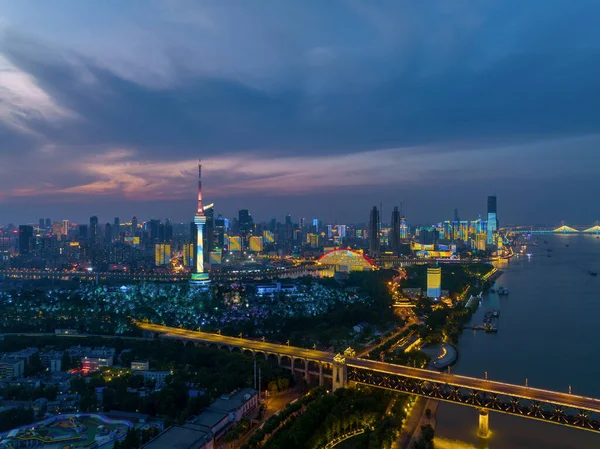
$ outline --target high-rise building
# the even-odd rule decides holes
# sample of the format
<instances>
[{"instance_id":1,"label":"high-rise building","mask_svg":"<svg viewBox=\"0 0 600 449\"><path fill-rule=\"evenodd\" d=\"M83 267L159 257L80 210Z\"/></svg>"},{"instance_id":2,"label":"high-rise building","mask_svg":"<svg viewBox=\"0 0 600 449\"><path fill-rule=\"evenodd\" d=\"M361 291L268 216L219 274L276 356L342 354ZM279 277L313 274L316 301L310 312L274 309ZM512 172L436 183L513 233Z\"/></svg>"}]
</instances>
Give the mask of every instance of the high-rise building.
<instances>
[{"instance_id":1,"label":"high-rise building","mask_svg":"<svg viewBox=\"0 0 600 449\"><path fill-rule=\"evenodd\" d=\"M104 230L104 237L105 243L110 243L112 240L113 236L112 231L112 227L110 223L106 223Z\"/></svg>"},{"instance_id":2,"label":"high-rise building","mask_svg":"<svg viewBox=\"0 0 600 449\"><path fill-rule=\"evenodd\" d=\"M50 230L52 225L52 223L50 219L48 218L46 218L45 223L45 228L48 230Z\"/></svg>"},{"instance_id":3,"label":"high-rise building","mask_svg":"<svg viewBox=\"0 0 600 449\"><path fill-rule=\"evenodd\" d=\"M373 207L370 213L369 226L369 253L371 257L378 257L380 254L380 219L379 212L376 206Z\"/></svg>"},{"instance_id":4,"label":"high-rise building","mask_svg":"<svg viewBox=\"0 0 600 449\"><path fill-rule=\"evenodd\" d=\"M79 240L81 241L88 240L88 226L86 225L79 225Z\"/></svg>"},{"instance_id":5,"label":"high-rise building","mask_svg":"<svg viewBox=\"0 0 600 449\"><path fill-rule=\"evenodd\" d=\"M249 250L252 252L262 252L263 248L263 237L261 236L251 236L249 239Z\"/></svg>"},{"instance_id":6,"label":"high-rise building","mask_svg":"<svg viewBox=\"0 0 600 449\"><path fill-rule=\"evenodd\" d=\"M33 226L27 225L20 225L18 230L19 240L19 254L22 255L29 254L33 244L34 233Z\"/></svg>"},{"instance_id":7,"label":"high-rise building","mask_svg":"<svg viewBox=\"0 0 600 449\"><path fill-rule=\"evenodd\" d=\"M400 251L400 212L397 206L393 210L391 220L391 225L390 234L391 232L390 241L390 246L392 251L395 255L399 255Z\"/></svg>"},{"instance_id":8,"label":"high-rise building","mask_svg":"<svg viewBox=\"0 0 600 449\"><path fill-rule=\"evenodd\" d=\"M61 240L61 239L63 235L63 226L61 222L54 222L52 225L52 233L55 237L56 235L57 240Z\"/></svg>"},{"instance_id":9,"label":"high-rise building","mask_svg":"<svg viewBox=\"0 0 600 449\"><path fill-rule=\"evenodd\" d=\"M62 232L64 236L68 236L69 230L69 220L63 220L62 223L62 228L63 226Z\"/></svg>"},{"instance_id":10,"label":"high-rise building","mask_svg":"<svg viewBox=\"0 0 600 449\"><path fill-rule=\"evenodd\" d=\"M131 226L131 236L136 237L138 234L138 220L136 216L135 215L132 219Z\"/></svg>"},{"instance_id":11,"label":"high-rise building","mask_svg":"<svg viewBox=\"0 0 600 449\"><path fill-rule=\"evenodd\" d=\"M239 232L242 239L243 250L248 247L248 241L249 237L253 234L254 229L254 225L252 217L247 209L243 209L239 210L238 217Z\"/></svg>"},{"instance_id":12,"label":"high-rise building","mask_svg":"<svg viewBox=\"0 0 600 449\"><path fill-rule=\"evenodd\" d=\"M214 251L215 230L214 207L214 203L204 206L204 213L206 217L206 222L204 232L204 262L208 263L210 259L210 252Z\"/></svg>"},{"instance_id":13,"label":"high-rise building","mask_svg":"<svg viewBox=\"0 0 600 449\"><path fill-rule=\"evenodd\" d=\"M197 211L194 219L194 223L196 226L196 245L195 268L192 274L190 284L201 286L206 288L210 282L209 274L204 271L204 260L203 247L204 237L203 239L204 226L206 223L206 217L204 214L202 199L201 163L199 160L198 169L198 188Z\"/></svg>"},{"instance_id":14,"label":"high-rise building","mask_svg":"<svg viewBox=\"0 0 600 449\"><path fill-rule=\"evenodd\" d=\"M434 267L429 267L427 270L427 296L431 298L441 298L441 268L437 265Z\"/></svg>"},{"instance_id":15,"label":"high-rise building","mask_svg":"<svg viewBox=\"0 0 600 449\"><path fill-rule=\"evenodd\" d=\"M222 250L225 245L225 238L226 230L225 219L220 213L214 221L214 248Z\"/></svg>"},{"instance_id":16,"label":"high-rise building","mask_svg":"<svg viewBox=\"0 0 600 449\"><path fill-rule=\"evenodd\" d=\"M497 198L494 194L493 196L488 196L487 201L488 216L487 219L487 243L491 245L494 241L494 236L498 229L497 210Z\"/></svg>"},{"instance_id":17,"label":"high-rise building","mask_svg":"<svg viewBox=\"0 0 600 449\"><path fill-rule=\"evenodd\" d=\"M152 243L156 243L160 241L159 236L159 228L161 224L160 220L155 219L151 219L149 223L149 234L150 242ZM163 229L163 239L164 237L164 227Z\"/></svg>"},{"instance_id":18,"label":"high-rise building","mask_svg":"<svg viewBox=\"0 0 600 449\"><path fill-rule=\"evenodd\" d=\"M113 237L118 239L120 235L120 221L119 217L115 217L113 227L112 226Z\"/></svg>"},{"instance_id":19,"label":"high-rise building","mask_svg":"<svg viewBox=\"0 0 600 449\"><path fill-rule=\"evenodd\" d=\"M95 214L94 216L90 217L89 228L89 238L90 242L95 243L97 239L98 235L98 218Z\"/></svg>"},{"instance_id":20,"label":"high-rise building","mask_svg":"<svg viewBox=\"0 0 600 449\"><path fill-rule=\"evenodd\" d=\"M155 266L164 266L169 264L171 259L171 244L159 243L155 245Z\"/></svg>"},{"instance_id":21,"label":"high-rise building","mask_svg":"<svg viewBox=\"0 0 600 449\"><path fill-rule=\"evenodd\" d=\"M171 243L173 239L173 226L169 218L167 218L165 222L164 233L164 241L167 243Z\"/></svg>"},{"instance_id":22,"label":"high-rise building","mask_svg":"<svg viewBox=\"0 0 600 449\"><path fill-rule=\"evenodd\" d=\"M39 221L39 229L41 230L45 228L45 222L43 218L40 218Z\"/></svg>"}]
</instances>

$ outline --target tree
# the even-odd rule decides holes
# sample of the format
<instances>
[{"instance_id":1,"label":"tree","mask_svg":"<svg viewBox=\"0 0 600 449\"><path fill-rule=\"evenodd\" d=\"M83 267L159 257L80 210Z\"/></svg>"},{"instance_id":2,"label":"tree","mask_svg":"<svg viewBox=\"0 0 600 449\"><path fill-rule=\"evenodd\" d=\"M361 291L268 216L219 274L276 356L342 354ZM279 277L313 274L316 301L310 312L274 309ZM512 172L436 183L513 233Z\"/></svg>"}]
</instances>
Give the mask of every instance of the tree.
<instances>
[{"instance_id":1,"label":"tree","mask_svg":"<svg viewBox=\"0 0 600 449\"><path fill-rule=\"evenodd\" d=\"M68 352L69 351L64 351L61 360L61 369L64 371L70 370L73 366L72 365L72 360Z\"/></svg>"}]
</instances>

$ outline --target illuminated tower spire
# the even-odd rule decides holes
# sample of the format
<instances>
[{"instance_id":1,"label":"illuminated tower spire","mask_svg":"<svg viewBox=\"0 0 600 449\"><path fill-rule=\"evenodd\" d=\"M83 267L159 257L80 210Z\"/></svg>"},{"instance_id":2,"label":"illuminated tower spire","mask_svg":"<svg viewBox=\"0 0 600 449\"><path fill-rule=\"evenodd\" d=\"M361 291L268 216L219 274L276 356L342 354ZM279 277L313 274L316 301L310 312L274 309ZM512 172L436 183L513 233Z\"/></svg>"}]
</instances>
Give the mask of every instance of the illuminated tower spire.
<instances>
[{"instance_id":1,"label":"illuminated tower spire","mask_svg":"<svg viewBox=\"0 0 600 449\"><path fill-rule=\"evenodd\" d=\"M203 209L202 198L202 187L201 172L202 168L201 161L200 159L198 162L198 203L197 214L195 215L204 215Z\"/></svg>"},{"instance_id":2,"label":"illuminated tower spire","mask_svg":"<svg viewBox=\"0 0 600 449\"><path fill-rule=\"evenodd\" d=\"M204 271L204 260L203 237L204 229L207 219L204 213L202 201L201 162L199 159L198 164L198 207L194 218L194 222L196 226L196 251L194 272L192 274L190 284L207 288L210 282L209 274Z\"/></svg>"}]
</instances>

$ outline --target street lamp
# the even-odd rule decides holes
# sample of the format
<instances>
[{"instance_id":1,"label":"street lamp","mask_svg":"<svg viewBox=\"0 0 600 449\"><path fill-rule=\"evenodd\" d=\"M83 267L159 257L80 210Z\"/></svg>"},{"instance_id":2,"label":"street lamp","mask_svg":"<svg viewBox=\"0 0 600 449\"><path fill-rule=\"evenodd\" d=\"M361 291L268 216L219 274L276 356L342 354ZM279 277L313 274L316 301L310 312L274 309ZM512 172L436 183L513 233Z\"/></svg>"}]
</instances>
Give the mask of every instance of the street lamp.
<instances>
[{"instance_id":1,"label":"street lamp","mask_svg":"<svg viewBox=\"0 0 600 449\"><path fill-rule=\"evenodd\" d=\"M287 340L286 344L289 348L290 344L290 340Z\"/></svg>"},{"instance_id":2,"label":"street lamp","mask_svg":"<svg viewBox=\"0 0 600 449\"><path fill-rule=\"evenodd\" d=\"M486 380L488 380L488 374L487 370L484 374L485 381Z\"/></svg>"}]
</instances>

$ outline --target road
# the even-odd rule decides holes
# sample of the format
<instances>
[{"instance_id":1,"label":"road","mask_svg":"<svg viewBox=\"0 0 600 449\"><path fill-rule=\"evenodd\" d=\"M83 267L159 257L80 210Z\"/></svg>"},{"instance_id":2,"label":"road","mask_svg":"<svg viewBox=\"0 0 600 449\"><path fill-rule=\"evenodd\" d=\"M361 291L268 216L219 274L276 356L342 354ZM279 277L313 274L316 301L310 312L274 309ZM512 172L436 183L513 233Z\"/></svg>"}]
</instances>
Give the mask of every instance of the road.
<instances>
[{"instance_id":1,"label":"road","mask_svg":"<svg viewBox=\"0 0 600 449\"><path fill-rule=\"evenodd\" d=\"M266 402L266 410L264 415L260 422L256 425L241 439L235 442L235 447L242 447L255 432L272 416L276 413L282 410L291 402L297 399L302 395L298 391L293 390L276 396L269 397ZM227 442L218 447L221 449L228 448Z\"/></svg>"}]
</instances>

